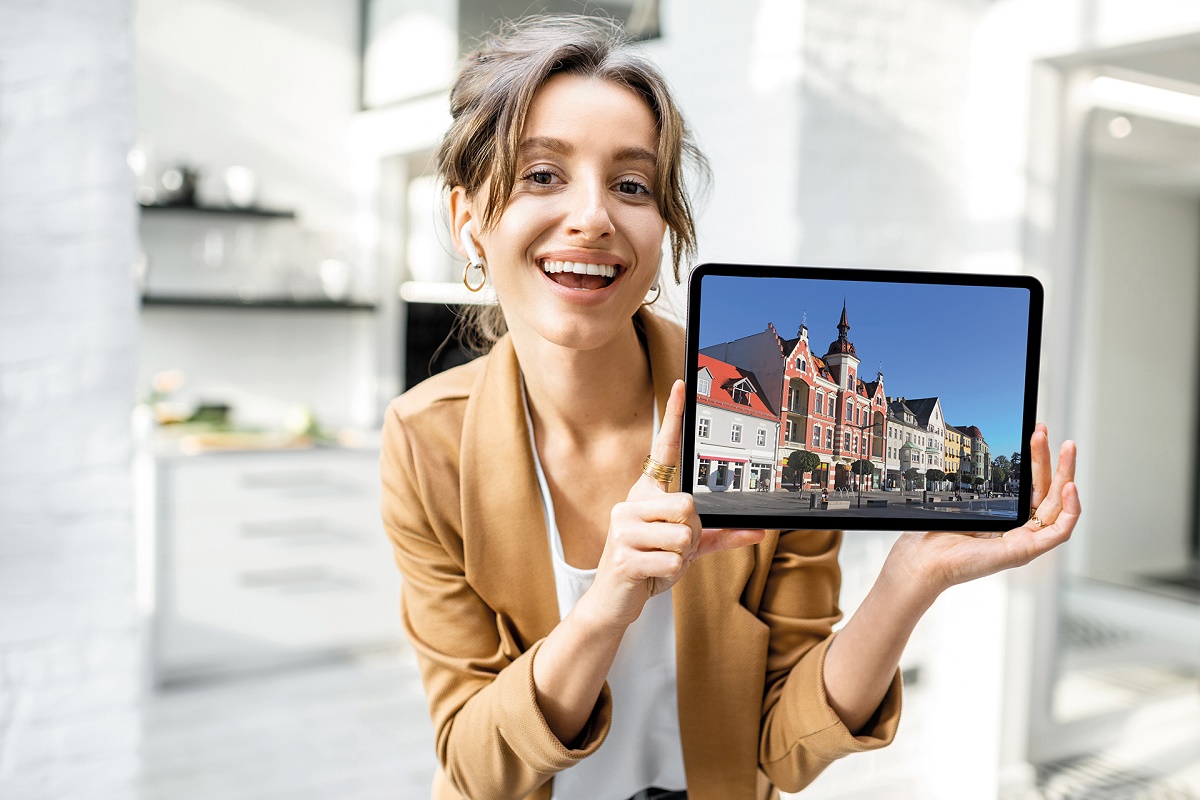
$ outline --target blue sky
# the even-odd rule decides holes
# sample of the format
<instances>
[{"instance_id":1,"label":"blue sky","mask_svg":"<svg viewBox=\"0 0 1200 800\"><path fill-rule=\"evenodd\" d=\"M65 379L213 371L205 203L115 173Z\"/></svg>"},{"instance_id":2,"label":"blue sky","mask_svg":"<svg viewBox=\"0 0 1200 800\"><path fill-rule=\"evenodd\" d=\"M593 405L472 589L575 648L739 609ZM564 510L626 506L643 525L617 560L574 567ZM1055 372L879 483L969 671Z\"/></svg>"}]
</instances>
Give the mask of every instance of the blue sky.
<instances>
[{"instance_id":1,"label":"blue sky","mask_svg":"<svg viewBox=\"0 0 1200 800\"><path fill-rule=\"evenodd\" d=\"M812 351L821 356L836 337L844 297L850 329L848 338L856 347L862 378L869 380L882 368L887 395L916 398L939 396L949 425L977 425L984 434L993 458L1019 451L1029 294L1025 289L801 279L706 276L702 287L700 348L760 332L770 321L784 338L793 338L806 312Z\"/></svg>"}]
</instances>

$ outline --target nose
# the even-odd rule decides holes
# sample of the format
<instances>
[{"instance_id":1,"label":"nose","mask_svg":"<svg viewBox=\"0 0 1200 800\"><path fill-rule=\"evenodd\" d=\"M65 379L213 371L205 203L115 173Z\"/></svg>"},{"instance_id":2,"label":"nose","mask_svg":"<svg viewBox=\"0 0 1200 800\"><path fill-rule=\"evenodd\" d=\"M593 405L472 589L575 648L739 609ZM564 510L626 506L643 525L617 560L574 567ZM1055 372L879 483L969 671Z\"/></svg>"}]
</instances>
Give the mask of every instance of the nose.
<instances>
[{"instance_id":1,"label":"nose","mask_svg":"<svg viewBox=\"0 0 1200 800\"><path fill-rule=\"evenodd\" d=\"M608 206L609 200L607 186L601 181L589 181L576 182L571 195L566 223L568 234L589 241L597 241L613 235L615 230Z\"/></svg>"}]
</instances>

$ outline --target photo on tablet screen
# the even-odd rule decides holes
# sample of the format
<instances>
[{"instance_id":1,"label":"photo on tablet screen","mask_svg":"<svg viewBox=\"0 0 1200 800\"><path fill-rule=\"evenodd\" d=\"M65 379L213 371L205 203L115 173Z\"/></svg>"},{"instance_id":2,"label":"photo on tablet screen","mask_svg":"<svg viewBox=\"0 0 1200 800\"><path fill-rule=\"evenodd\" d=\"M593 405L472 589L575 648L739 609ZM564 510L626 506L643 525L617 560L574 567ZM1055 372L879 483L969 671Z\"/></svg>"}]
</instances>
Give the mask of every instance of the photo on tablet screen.
<instances>
[{"instance_id":1,"label":"photo on tablet screen","mask_svg":"<svg viewBox=\"0 0 1200 800\"><path fill-rule=\"evenodd\" d=\"M699 514L744 517L816 517L937 521L957 527L978 522L1017 524L1024 472L1026 413L1031 294L1028 287L809 277L820 270L805 269L806 278L710 274L700 276L698 335L691 352L695 373L690 485Z\"/></svg>"}]
</instances>

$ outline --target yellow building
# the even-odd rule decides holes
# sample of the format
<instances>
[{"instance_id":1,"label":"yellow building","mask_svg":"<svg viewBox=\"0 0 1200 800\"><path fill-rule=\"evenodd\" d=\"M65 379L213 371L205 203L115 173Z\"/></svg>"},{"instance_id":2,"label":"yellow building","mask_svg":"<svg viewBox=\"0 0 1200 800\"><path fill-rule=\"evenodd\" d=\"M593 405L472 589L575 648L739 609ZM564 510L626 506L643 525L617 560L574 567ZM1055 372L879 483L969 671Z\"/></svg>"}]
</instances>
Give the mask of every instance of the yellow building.
<instances>
[{"instance_id":1,"label":"yellow building","mask_svg":"<svg viewBox=\"0 0 1200 800\"><path fill-rule=\"evenodd\" d=\"M963 436L956 428L948 425L944 439L945 447L944 462L946 475L958 475L962 456ZM970 445L968 443L968 455Z\"/></svg>"}]
</instances>

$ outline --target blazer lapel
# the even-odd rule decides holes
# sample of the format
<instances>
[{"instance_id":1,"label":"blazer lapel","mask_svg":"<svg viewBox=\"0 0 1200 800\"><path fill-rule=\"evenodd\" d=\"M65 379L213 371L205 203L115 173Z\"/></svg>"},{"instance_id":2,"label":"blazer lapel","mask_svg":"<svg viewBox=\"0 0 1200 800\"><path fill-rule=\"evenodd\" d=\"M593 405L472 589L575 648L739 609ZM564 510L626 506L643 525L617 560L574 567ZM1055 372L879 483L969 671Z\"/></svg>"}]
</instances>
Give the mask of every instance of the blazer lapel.
<instances>
[{"instance_id":1,"label":"blazer lapel","mask_svg":"<svg viewBox=\"0 0 1200 800\"><path fill-rule=\"evenodd\" d=\"M465 407L460 458L464 552L467 575L478 594L516 629L501 633L514 635L521 652L549 634L560 621L555 584L542 500L537 481L521 390L519 365L508 335L496 342Z\"/></svg>"},{"instance_id":2,"label":"blazer lapel","mask_svg":"<svg viewBox=\"0 0 1200 800\"><path fill-rule=\"evenodd\" d=\"M680 730L689 795L694 800L753 800L756 794L758 738L765 671L767 627L739 602L741 593L755 567L756 547L708 555L691 566L685 576L672 588L676 636L676 675ZM643 311L642 316L660 414L664 414L672 382L684 376L684 333L679 327ZM677 477L671 489L678 491L681 483Z\"/></svg>"},{"instance_id":3,"label":"blazer lapel","mask_svg":"<svg viewBox=\"0 0 1200 800\"><path fill-rule=\"evenodd\" d=\"M682 747L689 795L694 800L754 800L758 765L758 746L769 629L740 603L740 593L755 565L755 547L712 554L693 563L686 574L672 589L676 630L677 694Z\"/></svg>"}]
</instances>

